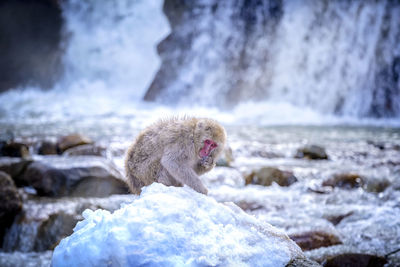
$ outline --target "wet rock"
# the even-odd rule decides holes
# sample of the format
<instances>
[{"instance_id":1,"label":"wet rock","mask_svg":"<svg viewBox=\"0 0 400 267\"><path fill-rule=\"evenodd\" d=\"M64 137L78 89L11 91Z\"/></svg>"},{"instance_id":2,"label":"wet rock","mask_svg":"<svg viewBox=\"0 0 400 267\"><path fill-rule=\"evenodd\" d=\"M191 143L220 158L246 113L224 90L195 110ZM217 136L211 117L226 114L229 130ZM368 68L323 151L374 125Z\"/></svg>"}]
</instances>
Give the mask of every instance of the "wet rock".
<instances>
[{"instance_id":1,"label":"wet rock","mask_svg":"<svg viewBox=\"0 0 400 267\"><path fill-rule=\"evenodd\" d=\"M28 158L30 155L28 146L26 144L15 142L4 142L4 141L0 143L0 156L5 157L13 157Z\"/></svg>"},{"instance_id":2,"label":"wet rock","mask_svg":"<svg viewBox=\"0 0 400 267\"><path fill-rule=\"evenodd\" d=\"M375 178L369 177L371 178L368 178L362 188L368 192L379 193L385 191L390 185L390 181L385 178Z\"/></svg>"},{"instance_id":3,"label":"wet rock","mask_svg":"<svg viewBox=\"0 0 400 267\"><path fill-rule=\"evenodd\" d=\"M10 227L13 221L15 216L19 213L22 208L22 200L14 183L12 179L9 175L4 172L0 171L0 244L2 244L3 237L5 229Z\"/></svg>"},{"instance_id":4,"label":"wet rock","mask_svg":"<svg viewBox=\"0 0 400 267\"><path fill-rule=\"evenodd\" d=\"M66 236L70 234L78 221L83 219L81 214L84 210L89 209L93 210L104 209L111 212L120 208L121 204L132 202L135 197L134 195L114 195L107 198L62 198L58 199L46 198L39 198L27 201L24 204L22 212L19 213L13 224L4 237L3 250L7 252L21 251L19 252L45 251L53 248Z\"/></svg>"},{"instance_id":5,"label":"wet rock","mask_svg":"<svg viewBox=\"0 0 400 267\"><path fill-rule=\"evenodd\" d=\"M322 263L322 266L327 267L383 267L387 262L387 260L383 257L376 256L374 255L365 254L351 253L347 253L349 254L344 254L335 256L327 259Z\"/></svg>"},{"instance_id":6,"label":"wet rock","mask_svg":"<svg viewBox=\"0 0 400 267\"><path fill-rule=\"evenodd\" d=\"M68 156L80 156L84 155L95 156L101 156L105 157L107 151L105 147L101 147L93 144L89 144L85 145L81 145L74 147L68 149L64 151L63 155Z\"/></svg>"},{"instance_id":7,"label":"wet rock","mask_svg":"<svg viewBox=\"0 0 400 267\"><path fill-rule=\"evenodd\" d=\"M53 250L61 240L63 238L71 235L76 224L79 220L76 216L62 212L50 215L48 219L42 223L40 225L37 232L37 235L34 246L34 251L40 251Z\"/></svg>"},{"instance_id":8,"label":"wet rock","mask_svg":"<svg viewBox=\"0 0 400 267\"><path fill-rule=\"evenodd\" d=\"M371 145L381 150L384 150L385 148L385 143L383 142L368 140L367 139L367 144Z\"/></svg>"},{"instance_id":9,"label":"wet rock","mask_svg":"<svg viewBox=\"0 0 400 267\"><path fill-rule=\"evenodd\" d=\"M276 168L268 167L264 167L257 171L254 171L245 177L245 181L246 185L249 184L256 184L260 185L269 186L274 182L281 186L289 186L294 183L297 182L297 178L294 176L292 172L286 171L282 171Z\"/></svg>"},{"instance_id":10,"label":"wet rock","mask_svg":"<svg viewBox=\"0 0 400 267\"><path fill-rule=\"evenodd\" d=\"M72 157L46 156L41 160L30 164L24 174L22 179L24 184L32 187L37 191L38 195L45 196L86 196L105 197L114 194L121 194L128 193L128 189L126 184L120 174L110 162L101 157L79 156Z\"/></svg>"},{"instance_id":11,"label":"wet rock","mask_svg":"<svg viewBox=\"0 0 400 267\"><path fill-rule=\"evenodd\" d=\"M307 258L296 258L292 260L284 267L320 267L321 265L314 261Z\"/></svg>"},{"instance_id":12,"label":"wet rock","mask_svg":"<svg viewBox=\"0 0 400 267\"><path fill-rule=\"evenodd\" d=\"M38 154L41 155L55 155L59 154L58 148L56 143L54 142L48 141L44 141L40 143L38 149Z\"/></svg>"},{"instance_id":13,"label":"wet rock","mask_svg":"<svg viewBox=\"0 0 400 267\"><path fill-rule=\"evenodd\" d=\"M295 158L303 158L317 160L328 159L328 155L327 155L325 150L323 147L315 145L312 145L308 146L301 148L298 149L295 155Z\"/></svg>"},{"instance_id":14,"label":"wet rock","mask_svg":"<svg viewBox=\"0 0 400 267\"><path fill-rule=\"evenodd\" d=\"M17 186L21 186L23 185L20 180L20 177L23 173L29 164L32 163L32 160L18 158L6 157L0 157L0 171L2 171L10 175L13 179Z\"/></svg>"},{"instance_id":15,"label":"wet rock","mask_svg":"<svg viewBox=\"0 0 400 267\"><path fill-rule=\"evenodd\" d=\"M345 173L341 174L338 174L334 175L330 178L323 182L322 185L323 186L337 187L345 189L351 189L361 187L364 185L364 177L363 179L360 175L353 173Z\"/></svg>"},{"instance_id":16,"label":"wet rock","mask_svg":"<svg viewBox=\"0 0 400 267\"><path fill-rule=\"evenodd\" d=\"M81 145L84 145L93 143L93 141L89 138L85 136L78 134L70 134L72 135L63 136L59 138L57 142L58 148L61 152L63 152L68 149L74 147Z\"/></svg>"},{"instance_id":17,"label":"wet rock","mask_svg":"<svg viewBox=\"0 0 400 267\"><path fill-rule=\"evenodd\" d=\"M239 207L245 211L252 211L264 208L263 205L260 204L255 202L250 202L243 200L237 202L233 202Z\"/></svg>"},{"instance_id":18,"label":"wet rock","mask_svg":"<svg viewBox=\"0 0 400 267\"><path fill-rule=\"evenodd\" d=\"M234 160L233 156L233 152L231 148L228 146L226 146L223 151L221 156L216 163L216 166L227 167L231 167Z\"/></svg>"},{"instance_id":19,"label":"wet rock","mask_svg":"<svg viewBox=\"0 0 400 267\"><path fill-rule=\"evenodd\" d=\"M334 225L336 225L340 223L343 219L355 213L353 212L348 212L348 213L336 215L325 216L325 219L329 221Z\"/></svg>"},{"instance_id":20,"label":"wet rock","mask_svg":"<svg viewBox=\"0 0 400 267\"><path fill-rule=\"evenodd\" d=\"M307 232L289 235L289 237L299 245L302 249L304 251L310 250L322 247L327 247L335 245L342 244L342 243L339 238L335 234L319 231L309 231Z\"/></svg>"}]
</instances>

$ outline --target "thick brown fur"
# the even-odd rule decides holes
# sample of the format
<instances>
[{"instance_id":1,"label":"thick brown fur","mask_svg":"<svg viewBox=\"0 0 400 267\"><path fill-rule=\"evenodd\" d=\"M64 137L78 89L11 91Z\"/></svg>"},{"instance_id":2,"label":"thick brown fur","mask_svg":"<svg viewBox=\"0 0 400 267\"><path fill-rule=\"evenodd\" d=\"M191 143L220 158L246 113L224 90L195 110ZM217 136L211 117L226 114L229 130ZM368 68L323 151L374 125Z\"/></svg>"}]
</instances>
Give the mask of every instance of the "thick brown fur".
<instances>
[{"instance_id":1,"label":"thick brown fur","mask_svg":"<svg viewBox=\"0 0 400 267\"><path fill-rule=\"evenodd\" d=\"M214 120L205 118L193 118L185 117L183 118L173 118L161 120L143 130L138 136L135 141L128 149L125 164L125 168L130 188L133 194L140 194L142 187L152 184L154 182L159 182L169 186L183 186L184 183L200 193L207 194L207 190L202 183L198 176L211 170L215 165L216 160L223 150L226 139L226 133L223 127ZM210 153L206 160L200 158L199 153L206 139L211 139L219 145Z\"/></svg>"}]
</instances>

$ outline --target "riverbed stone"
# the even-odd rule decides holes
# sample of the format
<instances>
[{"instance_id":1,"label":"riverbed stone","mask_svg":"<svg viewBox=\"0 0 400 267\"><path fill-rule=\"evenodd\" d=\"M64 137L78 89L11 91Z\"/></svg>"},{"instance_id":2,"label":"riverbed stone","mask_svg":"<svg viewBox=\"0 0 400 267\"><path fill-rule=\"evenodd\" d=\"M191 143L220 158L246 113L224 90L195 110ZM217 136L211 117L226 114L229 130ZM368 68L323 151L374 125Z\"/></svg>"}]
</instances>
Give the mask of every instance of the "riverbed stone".
<instances>
[{"instance_id":1,"label":"riverbed stone","mask_svg":"<svg viewBox=\"0 0 400 267\"><path fill-rule=\"evenodd\" d=\"M63 155L68 156L82 156L86 155L91 156L101 156L105 157L106 155L107 149L104 147L99 146L94 144L88 144L84 145L81 145L69 148L63 152Z\"/></svg>"},{"instance_id":2,"label":"riverbed stone","mask_svg":"<svg viewBox=\"0 0 400 267\"><path fill-rule=\"evenodd\" d=\"M298 149L295 155L295 158L304 158L312 160L321 160L328 159L328 156L325 150L326 149L322 147L317 145L309 145Z\"/></svg>"},{"instance_id":3,"label":"riverbed stone","mask_svg":"<svg viewBox=\"0 0 400 267\"><path fill-rule=\"evenodd\" d=\"M121 194L128 193L128 188L122 176L111 163L102 157L88 156L62 157L63 156L47 156L29 165L22 178L24 184L33 187L40 196L51 196L60 197L64 196L85 197L91 196L96 197L105 197L114 194Z\"/></svg>"},{"instance_id":4,"label":"riverbed stone","mask_svg":"<svg viewBox=\"0 0 400 267\"><path fill-rule=\"evenodd\" d=\"M55 155L59 154L59 152L58 148L57 143L49 141L42 141L39 145L38 150L38 154L41 155Z\"/></svg>"},{"instance_id":5,"label":"riverbed stone","mask_svg":"<svg viewBox=\"0 0 400 267\"><path fill-rule=\"evenodd\" d=\"M344 267L348 266L355 267L383 267L387 262L387 260L383 257L368 254L354 253L348 253L344 254L338 255L325 259L321 266L328 267Z\"/></svg>"},{"instance_id":6,"label":"riverbed stone","mask_svg":"<svg viewBox=\"0 0 400 267\"><path fill-rule=\"evenodd\" d=\"M0 141L0 156L5 157L10 157L29 158L30 156L29 147L25 144L13 141L9 142L2 141L1 143Z\"/></svg>"},{"instance_id":7,"label":"riverbed stone","mask_svg":"<svg viewBox=\"0 0 400 267\"><path fill-rule=\"evenodd\" d=\"M340 174L336 174L331 177L323 182L322 185L323 186L338 187L344 189L352 189L361 187L365 184L364 180L365 180L363 177L356 173L342 173Z\"/></svg>"},{"instance_id":8,"label":"riverbed stone","mask_svg":"<svg viewBox=\"0 0 400 267\"><path fill-rule=\"evenodd\" d=\"M24 159L12 157L0 157L0 171L2 171L6 173L12 177L17 186L22 186L21 182L20 181L20 177L23 173L29 164L33 162L31 159Z\"/></svg>"},{"instance_id":9,"label":"riverbed stone","mask_svg":"<svg viewBox=\"0 0 400 267\"><path fill-rule=\"evenodd\" d=\"M288 236L299 245L302 249L304 251L310 250L322 247L327 247L335 245L342 244L342 243L338 236L337 236L332 233L325 232L321 231L308 231L306 232L292 234Z\"/></svg>"},{"instance_id":10,"label":"riverbed stone","mask_svg":"<svg viewBox=\"0 0 400 267\"><path fill-rule=\"evenodd\" d=\"M11 177L7 173L0 171L0 245L2 244L3 236L5 232L5 229L9 228L14 220L15 216L19 213L22 208L22 200L20 195Z\"/></svg>"},{"instance_id":11,"label":"riverbed stone","mask_svg":"<svg viewBox=\"0 0 400 267\"><path fill-rule=\"evenodd\" d=\"M269 186L274 182L281 186L289 186L294 183L298 181L298 180L294 175L292 172L287 171L283 171L279 169L271 167L264 167L259 170L255 171L253 171L248 175L245 177L245 181L246 185L249 184L256 184L265 186Z\"/></svg>"},{"instance_id":12,"label":"riverbed stone","mask_svg":"<svg viewBox=\"0 0 400 267\"><path fill-rule=\"evenodd\" d=\"M93 141L89 138L83 135L76 133L74 134L72 134L60 137L57 142L58 148L61 152L63 152L68 149L74 147L81 145L84 145L93 143Z\"/></svg>"},{"instance_id":13,"label":"riverbed stone","mask_svg":"<svg viewBox=\"0 0 400 267\"><path fill-rule=\"evenodd\" d=\"M23 210L18 214L10 228L4 236L3 250L6 252L20 251L24 252L45 251L52 249L65 237L71 234L77 222L83 219L82 212L87 209L95 210L100 209L104 209L112 212L120 208L123 203L131 203L135 197L132 193L128 195L115 195L105 198L58 198L54 199L48 198L35 198L28 202L24 203Z\"/></svg>"}]
</instances>

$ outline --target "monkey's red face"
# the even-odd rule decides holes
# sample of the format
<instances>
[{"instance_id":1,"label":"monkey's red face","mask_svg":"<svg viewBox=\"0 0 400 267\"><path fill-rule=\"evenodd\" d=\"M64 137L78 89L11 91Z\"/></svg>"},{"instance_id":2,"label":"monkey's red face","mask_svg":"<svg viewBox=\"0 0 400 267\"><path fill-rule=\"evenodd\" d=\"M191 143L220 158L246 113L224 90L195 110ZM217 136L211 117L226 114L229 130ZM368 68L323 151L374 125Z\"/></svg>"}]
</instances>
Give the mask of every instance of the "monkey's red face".
<instances>
[{"instance_id":1,"label":"monkey's red face","mask_svg":"<svg viewBox=\"0 0 400 267\"><path fill-rule=\"evenodd\" d=\"M204 142L203 148L199 151L199 155L201 158L208 157L213 150L218 146L217 143L210 139L206 139Z\"/></svg>"}]
</instances>

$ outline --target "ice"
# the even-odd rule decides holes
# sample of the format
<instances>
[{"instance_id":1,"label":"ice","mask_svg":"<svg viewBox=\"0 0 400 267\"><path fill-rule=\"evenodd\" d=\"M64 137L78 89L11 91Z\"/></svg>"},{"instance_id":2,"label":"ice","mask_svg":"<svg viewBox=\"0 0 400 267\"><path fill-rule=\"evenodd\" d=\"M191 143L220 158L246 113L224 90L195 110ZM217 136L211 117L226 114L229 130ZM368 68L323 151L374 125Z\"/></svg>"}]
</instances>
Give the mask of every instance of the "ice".
<instances>
[{"instance_id":1,"label":"ice","mask_svg":"<svg viewBox=\"0 0 400 267\"><path fill-rule=\"evenodd\" d=\"M232 203L218 203L215 199L198 193L187 187L180 188L174 187L167 187L161 184L154 183L143 189L141 196L112 213L104 210L85 210L83 214L84 220L77 224L72 235L62 240L55 250L52 259L52 266L176 266L285 266L291 259L303 257L300 248L281 231L245 213Z\"/></svg>"}]
</instances>

